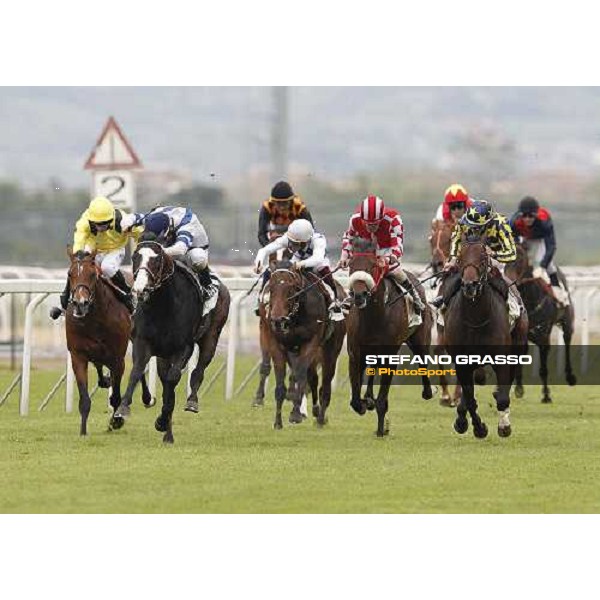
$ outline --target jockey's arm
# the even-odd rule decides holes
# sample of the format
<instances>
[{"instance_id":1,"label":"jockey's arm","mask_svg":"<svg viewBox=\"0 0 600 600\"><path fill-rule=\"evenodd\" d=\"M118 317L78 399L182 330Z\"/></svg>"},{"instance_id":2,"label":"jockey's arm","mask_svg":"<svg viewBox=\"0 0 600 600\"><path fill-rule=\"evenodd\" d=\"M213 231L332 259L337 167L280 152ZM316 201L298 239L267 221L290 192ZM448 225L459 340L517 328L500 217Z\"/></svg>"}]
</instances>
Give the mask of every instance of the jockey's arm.
<instances>
[{"instance_id":1,"label":"jockey's arm","mask_svg":"<svg viewBox=\"0 0 600 600\"><path fill-rule=\"evenodd\" d=\"M353 243L352 242L353 238L357 236L357 233L354 228L352 218L350 220L348 229L345 232L342 239L342 249L340 259L338 263L338 268L346 268L348 265L349 257L353 247Z\"/></svg>"},{"instance_id":2,"label":"jockey's arm","mask_svg":"<svg viewBox=\"0 0 600 600\"><path fill-rule=\"evenodd\" d=\"M288 238L286 233L278 238L261 248L258 252L255 259L255 269L262 268L266 266L270 255L278 251L279 250L287 248L288 244Z\"/></svg>"},{"instance_id":3,"label":"jockey's arm","mask_svg":"<svg viewBox=\"0 0 600 600\"><path fill-rule=\"evenodd\" d=\"M515 241L514 240L511 229L507 221L503 219L498 225L498 234L497 239L499 243L499 247L495 252L495 257L498 262L502 263L506 263L515 261L517 257Z\"/></svg>"},{"instance_id":4,"label":"jockey's arm","mask_svg":"<svg viewBox=\"0 0 600 600\"><path fill-rule=\"evenodd\" d=\"M263 205L259 212L258 237L259 242L262 247L268 245L269 241L268 232L269 234L269 224L270 220L268 212Z\"/></svg>"},{"instance_id":5,"label":"jockey's arm","mask_svg":"<svg viewBox=\"0 0 600 600\"><path fill-rule=\"evenodd\" d=\"M546 269L551 262L556 251L556 243L553 225L552 222L546 222L543 224L544 228L544 232L545 252L544 256L540 262L540 266L545 269Z\"/></svg>"},{"instance_id":6,"label":"jockey's arm","mask_svg":"<svg viewBox=\"0 0 600 600\"><path fill-rule=\"evenodd\" d=\"M326 259L326 253L327 245L325 236L321 234L315 234L313 240L313 253L311 257L301 261L302 268L312 268L320 266Z\"/></svg>"},{"instance_id":7,"label":"jockey's arm","mask_svg":"<svg viewBox=\"0 0 600 600\"><path fill-rule=\"evenodd\" d=\"M89 251L94 249L96 244L95 243L94 236L92 236L87 217L84 213L76 223L74 235L72 252L75 253L84 249Z\"/></svg>"}]
</instances>

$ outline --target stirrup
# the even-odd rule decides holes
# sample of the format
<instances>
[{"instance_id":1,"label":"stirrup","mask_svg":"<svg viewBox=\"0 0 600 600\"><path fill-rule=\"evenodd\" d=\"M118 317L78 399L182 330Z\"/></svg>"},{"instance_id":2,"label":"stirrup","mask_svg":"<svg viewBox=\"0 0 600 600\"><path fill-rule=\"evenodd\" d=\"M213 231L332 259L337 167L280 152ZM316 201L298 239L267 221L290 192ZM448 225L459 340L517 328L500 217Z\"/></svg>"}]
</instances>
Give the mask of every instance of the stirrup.
<instances>
[{"instance_id":1,"label":"stirrup","mask_svg":"<svg viewBox=\"0 0 600 600\"><path fill-rule=\"evenodd\" d=\"M430 302L431 305L437 309L441 309L444 305L444 297L440 295Z\"/></svg>"}]
</instances>

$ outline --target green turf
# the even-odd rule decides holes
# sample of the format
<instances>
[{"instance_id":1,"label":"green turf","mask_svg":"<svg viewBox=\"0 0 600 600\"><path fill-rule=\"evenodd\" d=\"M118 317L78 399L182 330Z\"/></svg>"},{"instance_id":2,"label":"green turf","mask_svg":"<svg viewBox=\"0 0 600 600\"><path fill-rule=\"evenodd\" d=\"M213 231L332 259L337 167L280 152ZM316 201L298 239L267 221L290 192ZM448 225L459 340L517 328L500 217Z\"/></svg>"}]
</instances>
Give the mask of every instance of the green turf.
<instances>
[{"instance_id":1,"label":"green turf","mask_svg":"<svg viewBox=\"0 0 600 600\"><path fill-rule=\"evenodd\" d=\"M334 394L328 426L319 430L310 419L294 427L287 422L290 404L285 405L284 431L273 431L273 397L263 409L251 409L250 402L255 383L231 403L223 400L223 377L202 403L200 415L183 413L180 395L174 421L175 446L164 446L153 425L158 408L144 409L136 397L132 417L122 431L108 433L104 395L94 399L89 426L90 434L85 440L78 436L78 414L65 415L60 394L43 414L36 411L40 400L59 373L38 370L33 374L31 414L26 418L18 417L18 396L16 392L0 410L0 512L295 512L447 512L600 512L600 387L554 387L554 405L540 405L538 386L527 388L525 399L512 402L513 437L501 440L496 433L496 415L491 403L491 387L479 388L480 413L490 428L489 438L477 441L470 431L462 437L451 430L455 411L421 399L418 387L393 388L390 401L391 435L383 439L375 438L375 413L360 417L349 409L347 389ZM12 374L1 372L0 385L3 390ZM239 380L252 362L248 360L239 367Z\"/></svg>"}]
</instances>

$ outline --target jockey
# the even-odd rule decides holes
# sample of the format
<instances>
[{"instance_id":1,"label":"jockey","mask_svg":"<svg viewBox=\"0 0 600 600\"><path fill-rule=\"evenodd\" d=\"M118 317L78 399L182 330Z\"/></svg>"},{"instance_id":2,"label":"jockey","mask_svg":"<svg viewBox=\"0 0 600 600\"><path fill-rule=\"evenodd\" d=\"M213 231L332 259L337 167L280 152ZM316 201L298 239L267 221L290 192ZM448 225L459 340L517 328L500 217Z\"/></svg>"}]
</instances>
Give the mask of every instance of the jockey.
<instances>
[{"instance_id":1,"label":"jockey","mask_svg":"<svg viewBox=\"0 0 600 600\"><path fill-rule=\"evenodd\" d=\"M291 222L297 219L306 219L314 226L312 216L303 202L293 191L289 183L284 181L280 181L272 188L269 200L264 202L259 212L258 237L261 247L264 247L277 237L285 233Z\"/></svg>"},{"instance_id":2,"label":"jockey","mask_svg":"<svg viewBox=\"0 0 600 600\"><path fill-rule=\"evenodd\" d=\"M130 238L137 240L141 230L136 228L128 232L123 223L133 216L114 207L110 200L100 195L91 201L89 206L76 223L72 252L76 253L80 251L91 252L97 250L95 259L103 275L109 279L115 286L123 292L122 299L129 310L133 313L134 307L130 288L126 282L123 274L119 269L125 257L126 246ZM70 293L68 278L66 286L60 297L60 302L62 309L54 306L50 311L50 317L55 320L67 309Z\"/></svg>"},{"instance_id":3,"label":"jockey","mask_svg":"<svg viewBox=\"0 0 600 600\"><path fill-rule=\"evenodd\" d=\"M553 260L556 249L556 243L552 219L549 211L545 208L540 206L535 198L526 195L519 203L518 211L513 214L509 221L515 236L527 240L527 252L530 263L534 269L540 268L545 269L549 277L555 297L560 304L569 305L568 293L560 285L557 268Z\"/></svg>"},{"instance_id":4,"label":"jockey","mask_svg":"<svg viewBox=\"0 0 600 600\"><path fill-rule=\"evenodd\" d=\"M164 252L168 255L187 264L197 275L206 297L211 296L213 287L208 262L208 255L209 241L205 229L195 214L189 208L181 207L166 206L156 208L146 215L136 214L133 225L144 224L144 233L153 233L164 248Z\"/></svg>"},{"instance_id":5,"label":"jockey","mask_svg":"<svg viewBox=\"0 0 600 600\"><path fill-rule=\"evenodd\" d=\"M492 266L497 268L504 278L504 268L506 264L516 259L516 249L512 231L505 217L494 210L491 204L484 200L473 200L472 204L453 231L451 240L450 257L443 270L447 272L453 270L457 265L458 257L460 253L463 234L475 234L479 237L485 239ZM443 308L448 305L449 300L458 290L461 284L459 275L455 273L456 277L450 277L445 284L445 293L437 297L431 304L437 308ZM513 283L508 280L507 284Z\"/></svg>"},{"instance_id":6,"label":"jockey","mask_svg":"<svg viewBox=\"0 0 600 600\"><path fill-rule=\"evenodd\" d=\"M472 203L466 189L461 184L453 184L446 189L444 196L444 201L438 208L435 216L431 223L434 227L438 222L442 222L456 224L463 216Z\"/></svg>"},{"instance_id":7,"label":"jockey","mask_svg":"<svg viewBox=\"0 0 600 600\"><path fill-rule=\"evenodd\" d=\"M326 257L327 244L326 239L322 234L315 232L312 224L307 219L296 219L290 225L285 233L258 251L255 261L255 273L259 273L268 265L269 255L286 248L292 253L291 261L294 269L300 271L304 269L311 270L321 278L328 288L330 303L328 307L330 319L336 321L345 319L337 302L337 295L335 282L331 273L329 261Z\"/></svg>"},{"instance_id":8,"label":"jockey","mask_svg":"<svg viewBox=\"0 0 600 600\"><path fill-rule=\"evenodd\" d=\"M381 198L370 194L361 204L360 208L350 219L349 226L343 237L341 257L337 268L347 268L353 248L353 238L360 238L374 242L376 247L377 263L379 267L395 267L387 273L405 289L411 295L416 313L420 313L425 307L417 291L412 285L406 274L400 266L400 261L403 255L403 223L400 215L396 210L385 207Z\"/></svg>"}]
</instances>

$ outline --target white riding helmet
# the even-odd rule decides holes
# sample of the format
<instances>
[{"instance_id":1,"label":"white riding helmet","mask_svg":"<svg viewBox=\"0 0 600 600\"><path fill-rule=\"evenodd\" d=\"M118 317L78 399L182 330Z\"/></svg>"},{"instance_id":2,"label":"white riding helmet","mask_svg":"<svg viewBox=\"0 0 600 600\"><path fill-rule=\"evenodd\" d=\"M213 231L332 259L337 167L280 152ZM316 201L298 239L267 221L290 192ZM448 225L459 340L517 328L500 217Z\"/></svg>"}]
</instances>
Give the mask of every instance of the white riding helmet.
<instances>
[{"instance_id":1,"label":"white riding helmet","mask_svg":"<svg viewBox=\"0 0 600 600\"><path fill-rule=\"evenodd\" d=\"M314 231L312 224L307 219L296 219L289 226L287 232L288 239L293 242L300 243L307 243L312 239Z\"/></svg>"}]
</instances>

